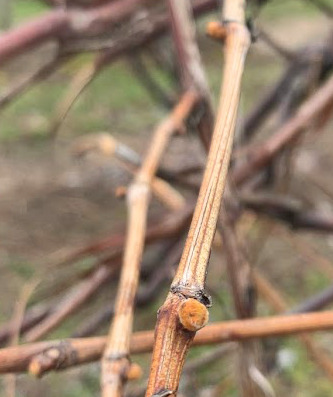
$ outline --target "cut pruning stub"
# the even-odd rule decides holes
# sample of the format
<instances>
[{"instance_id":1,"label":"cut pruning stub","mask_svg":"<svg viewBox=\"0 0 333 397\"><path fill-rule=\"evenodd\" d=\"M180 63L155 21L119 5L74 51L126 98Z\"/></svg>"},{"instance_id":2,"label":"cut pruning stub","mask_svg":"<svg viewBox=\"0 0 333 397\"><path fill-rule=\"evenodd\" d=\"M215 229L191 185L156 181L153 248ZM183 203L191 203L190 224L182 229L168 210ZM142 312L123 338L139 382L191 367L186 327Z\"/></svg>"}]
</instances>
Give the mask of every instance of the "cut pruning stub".
<instances>
[{"instance_id":1,"label":"cut pruning stub","mask_svg":"<svg viewBox=\"0 0 333 397\"><path fill-rule=\"evenodd\" d=\"M180 321L184 328L190 331L197 331L205 326L208 322L209 318L209 314L208 310L204 304L193 298L189 298L184 301L181 305L179 311L179 317Z\"/></svg>"}]
</instances>

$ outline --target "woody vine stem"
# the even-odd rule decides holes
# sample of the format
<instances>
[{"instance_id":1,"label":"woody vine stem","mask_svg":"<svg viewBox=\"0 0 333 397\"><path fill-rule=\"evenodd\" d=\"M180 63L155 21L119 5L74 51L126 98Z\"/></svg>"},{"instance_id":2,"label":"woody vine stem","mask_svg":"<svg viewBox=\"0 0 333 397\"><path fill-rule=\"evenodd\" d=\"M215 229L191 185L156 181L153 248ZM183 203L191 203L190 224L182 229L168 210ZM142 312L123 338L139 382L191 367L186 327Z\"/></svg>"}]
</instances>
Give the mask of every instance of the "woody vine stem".
<instances>
[{"instance_id":1,"label":"woody vine stem","mask_svg":"<svg viewBox=\"0 0 333 397\"><path fill-rule=\"evenodd\" d=\"M226 30L225 51L225 62L223 74L223 81L216 120L206 167L203 178L197 203L181 260L164 305L159 310L155 333L155 341L146 397L165 395L176 395L185 358L197 330L207 323L210 300L204 290L208 262L227 174L235 127L240 93L240 89L245 57L250 43L249 33L244 24L244 12L245 2L241 0L228 0L224 2L223 21Z\"/></svg>"}]
</instances>

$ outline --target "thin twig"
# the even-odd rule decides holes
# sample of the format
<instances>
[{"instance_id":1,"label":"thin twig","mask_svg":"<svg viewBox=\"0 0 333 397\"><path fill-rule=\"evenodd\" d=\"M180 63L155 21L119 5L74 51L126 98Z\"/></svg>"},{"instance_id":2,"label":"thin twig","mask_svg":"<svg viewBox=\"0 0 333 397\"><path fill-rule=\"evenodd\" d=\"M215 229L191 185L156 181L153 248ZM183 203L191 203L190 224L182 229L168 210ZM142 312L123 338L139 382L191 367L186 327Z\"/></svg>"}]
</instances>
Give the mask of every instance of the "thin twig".
<instances>
[{"instance_id":1,"label":"thin twig","mask_svg":"<svg viewBox=\"0 0 333 397\"><path fill-rule=\"evenodd\" d=\"M76 102L79 97L85 89L92 81L98 72L98 61L100 56L98 54L95 59L89 63L84 65L74 76L69 86L68 90L58 103L54 114L52 118L51 125L49 131L50 136L55 137L69 112Z\"/></svg>"},{"instance_id":2,"label":"thin twig","mask_svg":"<svg viewBox=\"0 0 333 397\"><path fill-rule=\"evenodd\" d=\"M5 92L0 96L0 109L2 109L9 104L15 99L22 94L31 87L35 85L49 76L66 60L64 58L58 56L53 58L42 65L36 70L30 74L24 77L22 81L20 81L11 87Z\"/></svg>"}]
</instances>

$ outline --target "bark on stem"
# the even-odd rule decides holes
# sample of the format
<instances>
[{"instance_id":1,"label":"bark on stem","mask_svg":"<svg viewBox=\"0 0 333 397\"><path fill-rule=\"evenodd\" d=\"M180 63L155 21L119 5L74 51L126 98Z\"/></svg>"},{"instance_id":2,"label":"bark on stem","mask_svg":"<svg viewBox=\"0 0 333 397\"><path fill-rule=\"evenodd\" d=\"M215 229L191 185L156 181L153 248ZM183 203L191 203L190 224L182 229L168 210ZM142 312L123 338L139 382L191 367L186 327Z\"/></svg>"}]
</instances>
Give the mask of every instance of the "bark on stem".
<instances>
[{"instance_id":1,"label":"bark on stem","mask_svg":"<svg viewBox=\"0 0 333 397\"><path fill-rule=\"evenodd\" d=\"M123 395L123 390L130 364L128 356L130 349L130 339L132 331L133 315L133 310L139 277L141 260L143 251L146 229L147 214L150 197L151 184L155 176L161 158L172 134L181 128L185 120L192 111L198 100L198 95L192 91L185 93L170 115L163 120L157 128L145 159L135 178L134 182L130 187L128 193L128 207L129 211L128 224L128 233L125 248L122 271L116 299L115 312L102 362L102 377L101 384L103 397L114 397Z\"/></svg>"},{"instance_id":2,"label":"bark on stem","mask_svg":"<svg viewBox=\"0 0 333 397\"><path fill-rule=\"evenodd\" d=\"M155 334L155 343L146 397L150 397L163 392L176 396L180 377L186 354L195 335L195 330L186 329L181 322L180 311L185 302L195 299L208 306L209 301L204 291L204 287L208 260L213 239L230 157L239 99L241 78L243 70L245 57L250 42L248 32L244 24L244 1L224 1L226 7L224 17L228 34L226 42L226 60L219 109L206 168L197 203L181 261L171 287L171 291L159 312ZM204 309L200 309L202 318L206 315ZM235 8L227 3L237 3Z\"/></svg>"}]
</instances>

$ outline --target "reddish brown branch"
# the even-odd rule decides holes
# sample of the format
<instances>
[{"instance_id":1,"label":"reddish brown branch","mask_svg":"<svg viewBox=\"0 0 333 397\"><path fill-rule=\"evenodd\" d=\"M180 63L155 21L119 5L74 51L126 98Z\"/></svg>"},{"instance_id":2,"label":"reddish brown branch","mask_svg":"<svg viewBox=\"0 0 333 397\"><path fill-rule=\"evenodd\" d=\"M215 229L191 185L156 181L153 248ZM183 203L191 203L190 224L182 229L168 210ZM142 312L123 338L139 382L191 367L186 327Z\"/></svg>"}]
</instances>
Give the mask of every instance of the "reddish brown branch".
<instances>
[{"instance_id":1,"label":"reddish brown branch","mask_svg":"<svg viewBox=\"0 0 333 397\"><path fill-rule=\"evenodd\" d=\"M0 373L19 372L26 372L30 366L39 364L40 374L53 370L59 370L99 360L105 347L106 337L99 337L40 342L13 347L0 349ZM333 328L333 311L326 312L301 314L285 316L279 316L222 322L209 325L198 332L193 342L194 346L222 343L230 341L240 341L252 338L262 338L278 336L285 336L299 333L321 331ZM154 336L154 331L141 331L133 334L130 347L131 354L150 352L153 346Z\"/></svg>"},{"instance_id":2,"label":"reddish brown branch","mask_svg":"<svg viewBox=\"0 0 333 397\"><path fill-rule=\"evenodd\" d=\"M288 224L293 229L306 229L327 232L333 232L333 214L327 213L321 213L315 210L305 210L301 202L290 197L268 194L262 194L241 194L241 202L244 207L259 213L264 214L271 218L279 220Z\"/></svg>"},{"instance_id":3,"label":"reddish brown branch","mask_svg":"<svg viewBox=\"0 0 333 397\"><path fill-rule=\"evenodd\" d=\"M123 28L120 36L110 39L105 42L97 39L98 43L96 44L84 42L80 44L81 36L72 34L61 42L60 51L63 55L84 51L91 51L104 50L99 53L89 68L89 75L86 68L82 77L61 104L59 115L51 129L52 135L56 132L59 125L77 99L89 85L102 69L119 57L127 53L143 46L167 33L169 29L168 17L164 13L158 15L147 13L145 17L140 16L139 20L130 22L128 28ZM16 94L27 88L34 81L44 78L49 72L45 73L37 71L23 81L3 96L4 106L8 104L14 98ZM12 53L8 54L9 59L10 58L26 49L26 43L21 43L20 38L24 36L26 32L21 33L15 30L10 33L9 41L13 41L12 46ZM216 8L216 4L214 0L196 0L193 4L193 10L195 17ZM38 30L39 23L43 25L47 22L46 17L41 17L25 26L25 30ZM0 61L1 59L1 48L2 42L0 37ZM40 40L44 40L44 37L40 31L41 36ZM32 40L35 46L39 43ZM82 12L91 12L92 10ZM55 30L57 31L58 27L57 25Z\"/></svg>"},{"instance_id":4,"label":"reddish brown branch","mask_svg":"<svg viewBox=\"0 0 333 397\"><path fill-rule=\"evenodd\" d=\"M300 135L313 119L315 119L333 99L333 77L331 77L324 85L303 104L300 107L295 116L291 119L277 132L269 139L254 150L246 161L234 169L232 174L234 182L239 184L244 182L258 171L267 165L272 159L278 153Z\"/></svg>"},{"instance_id":5,"label":"reddish brown branch","mask_svg":"<svg viewBox=\"0 0 333 397\"><path fill-rule=\"evenodd\" d=\"M32 47L36 46L50 40L61 40L66 46L68 41L88 37L92 38L98 35L110 32L112 27L129 17L143 4L145 0L116 0L107 4L81 11L75 10L67 10L59 9L52 11L45 15L37 18L19 27L5 33L0 38L0 64L27 50ZM212 0L199 0L194 3L195 13L201 13L216 8L216 3ZM158 25L158 29L147 19L146 34L149 31L155 36L167 30L167 19L163 18L163 23Z\"/></svg>"},{"instance_id":6,"label":"reddish brown branch","mask_svg":"<svg viewBox=\"0 0 333 397\"><path fill-rule=\"evenodd\" d=\"M116 267L110 264L99 267L87 278L79 283L64 296L63 298L52 311L52 313L34 327L27 332L25 338L26 341L36 341L48 333L57 326L65 319L74 312L92 296L103 284L107 282L114 273ZM118 262L114 262L115 265Z\"/></svg>"},{"instance_id":7,"label":"reddish brown branch","mask_svg":"<svg viewBox=\"0 0 333 397\"><path fill-rule=\"evenodd\" d=\"M53 39L68 27L69 21L69 15L62 10L57 10L49 13L42 17L29 22L24 25L0 35L0 63L4 62L24 51L29 50L32 46L36 46L51 39Z\"/></svg>"},{"instance_id":8,"label":"reddish brown branch","mask_svg":"<svg viewBox=\"0 0 333 397\"><path fill-rule=\"evenodd\" d=\"M49 40L57 40L66 39L70 36L74 37L93 36L106 31L113 25L120 22L130 16L137 7L142 4L142 0L117 0L105 5L84 11L68 11L61 9L55 10L41 17L39 17L11 31L4 33L0 38L0 64L20 53Z\"/></svg>"}]
</instances>

